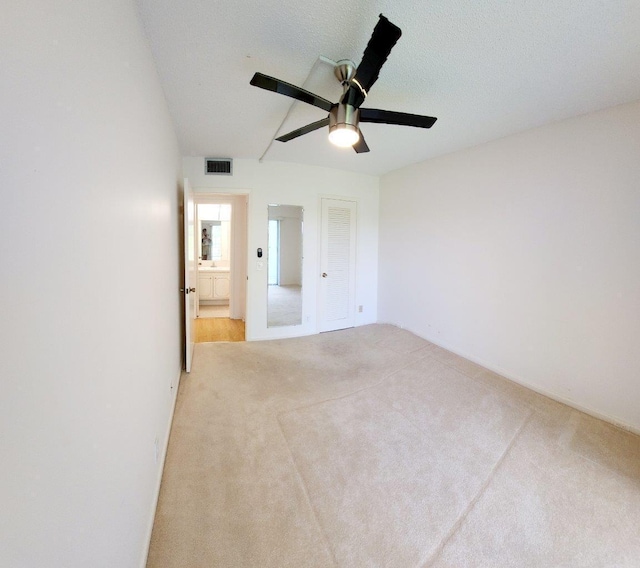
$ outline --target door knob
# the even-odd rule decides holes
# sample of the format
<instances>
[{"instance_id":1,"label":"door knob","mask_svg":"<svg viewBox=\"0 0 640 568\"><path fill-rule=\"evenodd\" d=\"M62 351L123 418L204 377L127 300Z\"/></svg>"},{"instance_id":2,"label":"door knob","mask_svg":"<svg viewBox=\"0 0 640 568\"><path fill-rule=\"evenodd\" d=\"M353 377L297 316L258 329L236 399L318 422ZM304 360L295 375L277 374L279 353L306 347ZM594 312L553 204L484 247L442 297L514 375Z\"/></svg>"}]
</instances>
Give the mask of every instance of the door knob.
<instances>
[{"instance_id":1,"label":"door knob","mask_svg":"<svg viewBox=\"0 0 640 568\"><path fill-rule=\"evenodd\" d=\"M189 292L194 293L196 292L196 289L194 288L189 288Z\"/></svg>"},{"instance_id":2,"label":"door knob","mask_svg":"<svg viewBox=\"0 0 640 568\"><path fill-rule=\"evenodd\" d=\"M325 272L323 272L322 275L323 278L327 278L327 273Z\"/></svg>"}]
</instances>

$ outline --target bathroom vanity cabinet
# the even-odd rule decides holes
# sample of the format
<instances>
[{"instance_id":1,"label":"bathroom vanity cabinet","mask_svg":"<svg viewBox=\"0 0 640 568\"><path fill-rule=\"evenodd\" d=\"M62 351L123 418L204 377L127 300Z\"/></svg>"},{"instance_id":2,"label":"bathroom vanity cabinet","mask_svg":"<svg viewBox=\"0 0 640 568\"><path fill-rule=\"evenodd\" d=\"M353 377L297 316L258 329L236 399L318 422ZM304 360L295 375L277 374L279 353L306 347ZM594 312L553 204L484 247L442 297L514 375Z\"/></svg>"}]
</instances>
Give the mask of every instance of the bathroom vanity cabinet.
<instances>
[{"instance_id":1,"label":"bathroom vanity cabinet","mask_svg":"<svg viewBox=\"0 0 640 568\"><path fill-rule=\"evenodd\" d=\"M200 301L215 303L229 300L230 286L230 275L228 270L225 271L215 270L198 270L198 295Z\"/></svg>"}]
</instances>

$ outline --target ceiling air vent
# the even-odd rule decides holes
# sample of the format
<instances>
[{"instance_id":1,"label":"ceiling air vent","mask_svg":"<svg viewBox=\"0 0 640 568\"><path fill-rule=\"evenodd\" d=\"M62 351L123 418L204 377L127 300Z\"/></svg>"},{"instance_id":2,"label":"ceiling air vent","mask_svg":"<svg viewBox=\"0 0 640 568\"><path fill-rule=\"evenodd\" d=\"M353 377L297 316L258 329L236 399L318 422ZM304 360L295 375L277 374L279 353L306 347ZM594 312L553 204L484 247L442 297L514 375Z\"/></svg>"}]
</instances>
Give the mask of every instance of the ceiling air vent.
<instances>
[{"instance_id":1,"label":"ceiling air vent","mask_svg":"<svg viewBox=\"0 0 640 568\"><path fill-rule=\"evenodd\" d=\"M214 158L205 158L205 174L210 175L232 175L232 159Z\"/></svg>"}]
</instances>

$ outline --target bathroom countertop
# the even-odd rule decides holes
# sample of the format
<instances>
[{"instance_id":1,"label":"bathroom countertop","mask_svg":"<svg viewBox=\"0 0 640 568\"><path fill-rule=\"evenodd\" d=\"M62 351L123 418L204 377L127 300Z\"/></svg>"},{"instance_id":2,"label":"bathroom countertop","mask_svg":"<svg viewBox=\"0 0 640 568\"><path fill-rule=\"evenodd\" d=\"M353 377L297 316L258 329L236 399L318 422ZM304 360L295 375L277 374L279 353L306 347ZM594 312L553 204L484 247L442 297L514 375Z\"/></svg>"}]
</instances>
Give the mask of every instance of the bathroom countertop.
<instances>
[{"instance_id":1,"label":"bathroom countertop","mask_svg":"<svg viewBox=\"0 0 640 568\"><path fill-rule=\"evenodd\" d=\"M218 272L216 273L225 272L229 272L229 267L214 267L198 266L198 272Z\"/></svg>"}]
</instances>

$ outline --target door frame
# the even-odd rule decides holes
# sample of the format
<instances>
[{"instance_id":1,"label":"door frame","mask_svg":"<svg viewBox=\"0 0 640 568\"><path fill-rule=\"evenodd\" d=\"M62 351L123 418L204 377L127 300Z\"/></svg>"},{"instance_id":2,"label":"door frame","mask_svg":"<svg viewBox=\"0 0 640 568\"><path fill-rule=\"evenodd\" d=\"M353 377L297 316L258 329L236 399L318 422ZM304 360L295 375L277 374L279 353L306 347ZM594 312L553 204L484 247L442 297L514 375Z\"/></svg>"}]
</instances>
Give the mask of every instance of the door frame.
<instances>
[{"instance_id":1,"label":"door frame","mask_svg":"<svg viewBox=\"0 0 640 568\"><path fill-rule=\"evenodd\" d=\"M231 251L230 268L230 318L241 319L246 322L248 305L247 283L248 265L248 238L249 222L248 215L250 194L246 191L237 192L221 190L222 191L195 192L196 217L197 224L197 204L208 204L231 203L231 226L230 247ZM238 241L236 232L241 220L244 220L243 238ZM242 207L235 201L241 202L238 198L243 198L244 203ZM244 247L241 241L244 240Z\"/></svg>"}]
</instances>

